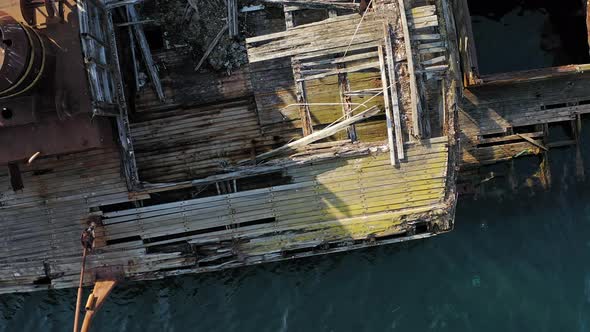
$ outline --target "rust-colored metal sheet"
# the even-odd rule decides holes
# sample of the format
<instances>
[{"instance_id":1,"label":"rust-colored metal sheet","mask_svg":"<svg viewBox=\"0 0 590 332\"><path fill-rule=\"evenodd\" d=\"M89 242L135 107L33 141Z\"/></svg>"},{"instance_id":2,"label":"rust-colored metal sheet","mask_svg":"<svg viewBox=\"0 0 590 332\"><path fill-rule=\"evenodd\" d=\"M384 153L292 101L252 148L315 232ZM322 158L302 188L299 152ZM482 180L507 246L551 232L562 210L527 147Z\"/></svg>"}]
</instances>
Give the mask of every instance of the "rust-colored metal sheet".
<instances>
[{"instance_id":1,"label":"rust-colored metal sheet","mask_svg":"<svg viewBox=\"0 0 590 332\"><path fill-rule=\"evenodd\" d=\"M0 165L13 161L28 159L37 152L41 152L41 156L67 153L114 145L112 129L109 120L105 118L96 118L92 120L89 115L78 115L64 121L60 120L56 117L38 123L24 126L0 128L0 141L2 145L0 152Z\"/></svg>"},{"instance_id":2,"label":"rust-colored metal sheet","mask_svg":"<svg viewBox=\"0 0 590 332\"><path fill-rule=\"evenodd\" d=\"M47 12L46 6L38 6L30 0L0 0L0 41L2 48L0 59L0 139L3 145L0 151L0 165L19 160L25 160L38 151L44 156L68 153L106 146L113 144L113 134L110 120L99 118L91 119L92 105L80 43L79 24L75 0L64 0L64 17L59 17ZM38 66L42 58L43 66ZM18 95L12 93L18 90Z\"/></svg>"}]
</instances>

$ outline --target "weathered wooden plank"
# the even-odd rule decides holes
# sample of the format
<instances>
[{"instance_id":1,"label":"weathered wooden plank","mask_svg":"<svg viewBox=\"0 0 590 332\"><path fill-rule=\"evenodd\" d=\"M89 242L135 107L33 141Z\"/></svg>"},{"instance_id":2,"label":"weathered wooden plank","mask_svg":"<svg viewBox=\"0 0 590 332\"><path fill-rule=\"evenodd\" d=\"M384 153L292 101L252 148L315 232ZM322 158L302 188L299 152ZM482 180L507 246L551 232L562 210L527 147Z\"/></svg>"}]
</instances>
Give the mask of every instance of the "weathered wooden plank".
<instances>
[{"instance_id":1,"label":"weathered wooden plank","mask_svg":"<svg viewBox=\"0 0 590 332\"><path fill-rule=\"evenodd\" d=\"M296 81L305 81L324 78L330 76L346 73L352 73L369 69L379 68L379 62L369 62L371 63L360 64L362 65L353 66L331 70L325 73L317 74L315 75L303 76Z\"/></svg>"},{"instance_id":2,"label":"weathered wooden plank","mask_svg":"<svg viewBox=\"0 0 590 332\"><path fill-rule=\"evenodd\" d=\"M157 68L153 60L150 48L142 26L140 25L133 25L132 27L134 31L136 39L138 41L144 62L148 70L148 75L149 75L155 90L160 100L163 101L165 98L160 80ZM127 13L131 21L139 21L139 15L133 5L126 5Z\"/></svg>"},{"instance_id":3,"label":"weathered wooden plank","mask_svg":"<svg viewBox=\"0 0 590 332\"><path fill-rule=\"evenodd\" d=\"M440 34L426 34L414 33L413 35L412 33L411 39L414 41L423 41L440 40L441 38Z\"/></svg>"},{"instance_id":4,"label":"weathered wooden plank","mask_svg":"<svg viewBox=\"0 0 590 332\"><path fill-rule=\"evenodd\" d=\"M418 97L418 89L416 81L415 70L411 39L408 23L406 16L406 12L404 0L398 0L398 7L400 11L400 15L404 40L408 65L408 72L410 83L410 91L411 109L412 121L413 135L418 138L422 137L422 130L420 105Z\"/></svg>"},{"instance_id":5,"label":"weathered wooden plank","mask_svg":"<svg viewBox=\"0 0 590 332\"><path fill-rule=\"evenodd\" d=\"M394 139L393 124L392 116L390 107L389 84L387 77L387 74L382 47L380 46L378 49L380 68L385 108L387 131L388 141L390 161L391 165L395 166L400 162L396 159ZM395 85L395 82L390 83Z\"/></svg>"},{"instance_id":6,"label":"weathered wooden plank","mask_svg":"<svg viewBox=\"0 0 590 332\"><path fill-rule=\"evenodd\" d=\"M387 59L387 65L392 104L392 109L395 133L397 158L402 161L405 157L402 128L401 130L401 117L399 105L399 100L397 90L397 80L395 70L395 56L393 53L393 46L391 38L392 36L392 30L388 22L385 22L383 28L384 28L385 44Z\"/></svg>"},{"instance_id":7,"label":"weathered wooden plank","mask_svg":"<svg viewBox=\"0 0 590 332\"><path fill-rule=\"evenodd\" d=\"M434 57L434 58L427 60L425 60L421 61L421 64L425 66L435 65L436 64L446 61L447 58L446 55L444 55L442 56Z\"/></svg>"}]
</instances>

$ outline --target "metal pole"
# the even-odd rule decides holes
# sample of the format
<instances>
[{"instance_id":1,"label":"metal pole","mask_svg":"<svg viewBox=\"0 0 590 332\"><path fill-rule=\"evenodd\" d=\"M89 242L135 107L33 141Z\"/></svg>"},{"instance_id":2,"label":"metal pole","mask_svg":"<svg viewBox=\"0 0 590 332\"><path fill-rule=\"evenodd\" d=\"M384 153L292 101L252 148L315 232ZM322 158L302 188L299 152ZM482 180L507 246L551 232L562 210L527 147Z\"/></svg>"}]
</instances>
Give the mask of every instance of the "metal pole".
<instances>
[{"instance_id":1,"label":"metal pole","mask_svg":"<svg viewBox=\"0 0 590 332\"><path fill-rule=\"evenodd\" d=\"M83 280L85 269L85 264L87 251L86 247L84 247L83 252L82 263L80 275L80 280L77 295L74 323L73 332L78 332L79 322L80 309L81 305L82 295Z\"/></svg>"}]
</instances>

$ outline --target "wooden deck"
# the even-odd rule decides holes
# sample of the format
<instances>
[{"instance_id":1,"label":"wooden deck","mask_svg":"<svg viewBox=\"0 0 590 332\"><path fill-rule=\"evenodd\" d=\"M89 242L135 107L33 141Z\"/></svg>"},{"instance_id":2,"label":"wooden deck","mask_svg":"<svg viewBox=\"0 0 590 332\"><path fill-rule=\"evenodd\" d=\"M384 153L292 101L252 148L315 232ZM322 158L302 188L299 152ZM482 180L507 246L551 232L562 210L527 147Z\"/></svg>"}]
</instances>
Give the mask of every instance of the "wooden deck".
<instances>
[{"instance_id":1,"label":"wooden deck","mask_svg":"<svg viewBox=\"0 0 590 332\"><path fill-rule=\"evenodd\" d=\"M581 130L581 117L590 112L590 82L588 74L576 73L571 75L512 83L491 84L465 89L459 117L462 150L461 165L463 172L461 183L468 187L465 192L473 191L472 186L491 176L490 171L483 167L501 162L511 162L519 157L535 155L540 157L538 175L544 186L549 186L550 172L545 163L548 157L548 149L568 146L577 147L578 163L584 162L580 158L579 134ZM552 138L551 131L552 126L563 126L568 133L568 137L557 139ZM579 177L583 177L583 165L579 164L577 172ZM501 176L511 176L509 173Z\"/></svg>"},{"instance_id":2,"label":"wooden deck","mask_svg":"<svg viewBox=\"0 0 590 332\"><path fill-rule=\"evenodd\" d=\"M24 190L12 191L8 174L0 172L0 223L3 229L0 238L0 293L77 286L81 260L80 233L90 220L99 221L95 250L88 258L85 282L89 284L104 274L114 274L126 280L145 280L186 273L194 273L354 249L433 236L452 229L456 196L455 184L458 150L456 139L457 74L454 41L445 35L449 18L440 1L377 1L364 18L357 13L312 9L316 14L300 19L309 9L285 6L285 26L278 29L276 20L251 19L258 23L270 22L270 27L258 27L247 40L249 64L229 76L208 71L192 72L186 70L187 56L175 49L151 50L157 64L164 101L152 86L145 87L136 97L119 131L128 127L129 139L122 158L117 148L44 158L22 166ZM136 163L139 178L136 186L128 190L128 156Z\"/></svg>"}]
</instances>

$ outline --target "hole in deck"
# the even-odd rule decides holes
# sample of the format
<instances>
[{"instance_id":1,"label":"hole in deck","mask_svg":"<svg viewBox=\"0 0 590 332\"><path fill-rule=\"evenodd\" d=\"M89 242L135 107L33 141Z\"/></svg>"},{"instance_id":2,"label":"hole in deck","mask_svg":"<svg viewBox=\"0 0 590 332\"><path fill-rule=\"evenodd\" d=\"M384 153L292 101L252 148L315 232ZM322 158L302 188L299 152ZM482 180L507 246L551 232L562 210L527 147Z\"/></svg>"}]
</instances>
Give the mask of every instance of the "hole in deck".
<instances>
[{"instance_id":1,"label":"hole in deck","mask_svg":"<svg viewBox=\"0 0 590 332\"><path fill-rule=\"evenodd\" d=\"M494 1L468 0L469 9L471 16L480 74L490 74L544 68L564 65L589 63L590 59L587 38L586 17L584 2L577 0L566 0L562 1L548 0L516 0Z\"/></svg>"},{"instance_id":2,"label":"hole in deck","mask_svg":"<svg viewBox=\"0 0 590 332\"><path fill-rule=\"evenodd\" d=\"M144 32L149 45L151 50L158 50L163 49L165 45L163 32L161 28L157 26L144 26Z\"/></svg>"},{"instance_id":3,"label":"hole in deck","mask_svg":"<svg viewBox=\"0 0 590 332\"><path fill-rule=\"evenodd\" d=\"M3 119L8 120L12 119L13 115L14 115L12 110L7 108L2 108L1 115Z\"/></svg>"}]
</instances>

